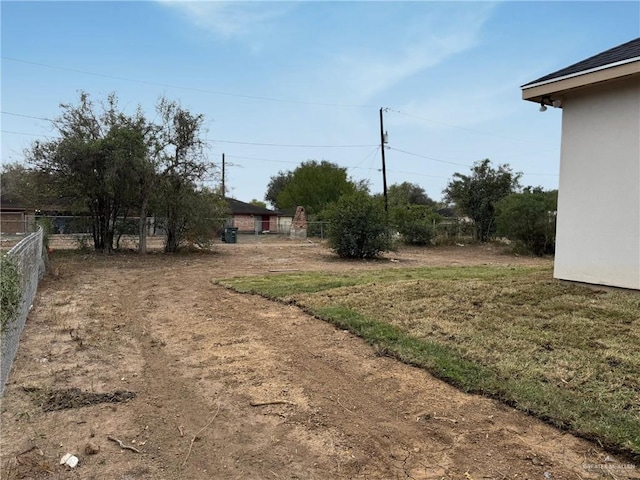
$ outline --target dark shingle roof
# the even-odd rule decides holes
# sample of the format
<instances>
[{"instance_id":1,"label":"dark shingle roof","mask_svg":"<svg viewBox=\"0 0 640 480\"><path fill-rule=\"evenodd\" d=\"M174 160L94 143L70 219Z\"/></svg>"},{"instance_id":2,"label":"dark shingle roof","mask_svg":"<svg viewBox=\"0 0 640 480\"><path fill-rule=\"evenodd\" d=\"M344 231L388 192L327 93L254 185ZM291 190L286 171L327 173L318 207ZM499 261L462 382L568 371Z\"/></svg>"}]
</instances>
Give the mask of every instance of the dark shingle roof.
<instances>
[{"instance_id":1,"label":"dark shingle roof","mask_svg":"<svg viewBox=\"0 0 640 480\"><path fill-rule=\"evenodd\" d=\"M552 73L544 76L526 84L523 87L550 80L608 65L633 58L640 57L640 37L600 53L574 64Z\"/></svg>"},{"instance_id":2,"label":"dark shingle roof","mask_svg":"<svg viewBox=\"0 0 640 480\"><path fill-rule=\"evenodd\" d=\"M232 214L257 215L276 215L276 213L272 210L234 199L228 197L226 200L230 210Z\"/></svg>"}]
</instances>

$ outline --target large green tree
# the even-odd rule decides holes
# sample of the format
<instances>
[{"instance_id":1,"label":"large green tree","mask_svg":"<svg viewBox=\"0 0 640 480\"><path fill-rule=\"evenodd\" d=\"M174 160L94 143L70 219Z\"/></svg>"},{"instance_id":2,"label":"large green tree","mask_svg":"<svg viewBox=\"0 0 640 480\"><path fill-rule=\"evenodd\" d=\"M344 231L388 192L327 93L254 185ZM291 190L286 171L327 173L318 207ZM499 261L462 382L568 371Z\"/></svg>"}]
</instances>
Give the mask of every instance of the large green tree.
<instances>
[{"instance_id":1,"label":"large green tree","mask_svg":"<svg viewBox=\"0 0 640 480\"><path fill-rule=\"evenodd\" d=\"M430 198L423 188L416 184L408 182L404 182L399 184L392 184L388 189L388 204L390 208L398 206L415 205L423 205L429 207L435 208L437 204L434 200Z\"/></svg>"},{"instance_id":2,"label":"large green tree","mask_svg":"<svg viewBox=\"0 0 640 480\"><path fill-rule=\"evenodd\" d=\"M58 197L80 199L92 218L94 247L107 253L114 249L114 236L119 225L134 211L140 215L139 234L140 238L139 247L141 253L146 252L146 219L150 209L163 218L166 231L165 251L176 251L190 228L202 228L202 222L193 223L193 215L206 219L210 218L211 209L200 198L212 199L212 193L203 191L199 185L211 167L205 155L202 134L203 116L193 114L179 105L162 97L156 107L156 120L150 123L139 108L130 116L119 110L115 94L109 95L105 101L95 103L82 91L77 105L61 104L62 114L53 123L60 137L46 142L36 141L28 153L37 173L46 177Z\"/></svg>"},{"instance_id":3,"label":"large green tree","mask_svg":"<svg viewBox=\"0 0 640 480\"><path fill-rule=\"evenodd\" d=\"M275 207L282 209L304 206L308 215L316 215L344 195L351 195L363 187L349 179L347 169L327 161L320 161L310 160L303 163L294 170L288 174L279 173L276 177L272 177L272 182L284 184L283 188L278 192Z\"/></svg>"},{"instance_id":4,"label":"large green tree","mask_svg":"<svg viewBox=\"0 0 640 480\"><path fill-rule=\"evenodd\" d=\"M291 179L293 174L294 173L290 171L286 172L279 171L277 175L272 176L267 186L267 190L265 194L264 199L271 204L274 208L278 208L278 196L280 193L287 185Z\"/></svg>"},{"instance_id":5,"label":"large green tree","mask_svg":"<svg viewBox=\"0 0 640 480\"><path fill-rule=\"evenodd\" d=\"M165 252L174 252L178 250L186 232L188 222L190 198L195 190L198 182L202 180L213 167L207 160L204 148L205 144L201 137L204 119L202 114L195 115L183 108L176 102L161 98L156 108L161 123L156 127L154 155L160 175L158 205L165 220L164 226L166 231Z\"/></svg>"},{"instance_id":6,"label":"large green tree","mask_svg":"<svg viewBox=\"0 0 640 480\"><path fill-rule=\"evenodd\" d=\"M133 165L146 160L147 148L143 126L145 122L139 111L129 116L119 111L115 94L107 96L106 101L95 104L86 92L81 92L78 104L61 104L62 113L53 123L60 137L44 142L36 141L28 152L28 157L40 172L54 181L52 187L63 197L75 197L83 202L92 219L92 231L95 249L106 252L112 252L116 223L119 217L126 215L136 202L134 191L137 179Z\"/></svg>"},{"instance_id":7,"label":"large green tree","mask_svg":"<svg viewBox=\"0 0 640 480\"><path fill-rule=\"evenodd\" d=\"M466 215L474 221L475 227L475 236L477 240L484 242L489 240L496 230L495 214L496 203L518 190L521 173L514 173L508 164L500 165L495 169L488 158L474 164L469 175L454 173L453 178L443 192L447 200L455 204L456 208L461 214Z\"/></svg>"}]
</instances>

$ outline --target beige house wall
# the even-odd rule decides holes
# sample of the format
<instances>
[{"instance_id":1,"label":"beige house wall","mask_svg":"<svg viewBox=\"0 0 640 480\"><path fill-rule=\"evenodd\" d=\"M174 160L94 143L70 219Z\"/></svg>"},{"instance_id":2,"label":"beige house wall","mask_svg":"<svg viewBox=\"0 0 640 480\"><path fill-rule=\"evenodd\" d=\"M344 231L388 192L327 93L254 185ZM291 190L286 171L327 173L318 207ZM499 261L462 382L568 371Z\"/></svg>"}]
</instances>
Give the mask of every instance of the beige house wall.
<instances>
[{"instance_id":1,"label":"beige house wall","mask_svg":"<svg viewBox=\"0 0 640 480\"><path fill-rule=\"evenodd\" d=\"M636 289L640 289L640 81L637 77L626 82L598 86L573 92L562 92L563 109L556 251L554 276L560 279Z\"/></svg>"}]
</instances>

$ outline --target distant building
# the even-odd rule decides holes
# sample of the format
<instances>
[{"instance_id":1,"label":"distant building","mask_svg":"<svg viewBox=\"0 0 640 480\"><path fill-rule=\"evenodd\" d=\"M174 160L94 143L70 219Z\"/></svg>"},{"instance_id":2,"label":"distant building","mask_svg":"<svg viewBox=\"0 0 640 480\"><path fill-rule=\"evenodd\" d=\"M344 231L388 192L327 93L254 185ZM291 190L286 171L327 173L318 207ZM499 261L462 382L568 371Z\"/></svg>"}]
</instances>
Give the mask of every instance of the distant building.
<instances>
[{"instance_id":1,"label":"distant building","mask_svg":"<svg viewBox=\"0 0 640 480\"><path fill-rule=\"evenodd\" d=\"M26 208L6 195L0 195L0 232L3 234L21 234L29 231L29 223L26 214Z\"/></svg>"},{"instance_id":2,"label":"distant building","mask_svg":"<svg viewBox=\"0 0 640 480\"><path fill-rule=\"evenodd\" d=\"M238 228L238 232L243 233L259 233L278 232L278 213L275 211L231 198L226 199L231 215L231 226Z\"/></svg>"}]
</instances>

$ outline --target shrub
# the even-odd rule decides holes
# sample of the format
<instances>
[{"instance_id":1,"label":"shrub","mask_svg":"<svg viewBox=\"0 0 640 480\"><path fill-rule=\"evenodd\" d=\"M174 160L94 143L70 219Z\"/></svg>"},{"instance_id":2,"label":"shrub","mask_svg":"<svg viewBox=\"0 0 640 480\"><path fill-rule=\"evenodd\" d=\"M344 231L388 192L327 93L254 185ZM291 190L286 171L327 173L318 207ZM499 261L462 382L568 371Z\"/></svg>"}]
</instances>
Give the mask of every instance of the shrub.
<instances>
[{"instance_id":1,"label":"shrub","mask_svg":"<svg viewBox=\"0 0 640 480\"><path fill-rule=\"evenodd\" d=\"M50 235L54 232L54 228L53 221L50 217L36 217L36 224L41 227L42 227L43 231L43 245L47 250L49 246Z\"/></svg>"},{"instance_id":2,"label":"shrub","mask_svg":"<svg viewBox=\"0 0 640 480\"><path fill-rule=\"evenodd\" d=\"M19 271L17 267L10 258L9 259L6 255L2 257L0 267L0 289L1 293L0 304L0 328L3 333L8 324L17 314L22 300L21 283Z\"/></svg>"},{"instance_id":3,"label":"shrub","mask_svg":"<svg viewBox=\"0 0 640 480\"><path fill-rule=\"evenodd\" d=\"M387 220L383 205L379 200L375 199L364 192L357 192L351 195L342 197L327 210L326 214L329 221L328 232L328 245L342 258L372 258L377 256L381 253L390 249L390 238L387 226Z\"/></svg>"},{"instance_id":4,"label":"shrub","mask_svg":"<svg viewBox=\"0 0 640 480\"><path fill-rule=\"evenodd\" d=\"M192 192L186 203L188 208L186 217L184 239L191 244L207 250L211 247L214 238L219 238L224 229L225 218L228 212L228 207L225 201L217 194L207 189Z\"/></svg>"},{"instance_id":5,"label":"shrub","mask_svg":"<svg viewBox=\"0 0 640 480\"><path fill-rule=\"evenodd\" d=\"M443 219L438 223L435 226L436 235L432 242L434 245L443 246L452 246L458 244L472 244L478 242L476 239L476 228L474 224L459 218L450 218L446 219Z\"/></svg>"},{"instance_id":6,"label":"shrub","mask_svg":"<svg viewBox=\"0 0 640 480\"><path fill-rule=\"evenodd\" d=\"M80 251L86 253L92 251L92 246L90 242L91 236L84 234L79 234L75 236L75 240L76 248Z\"/></svg>"},{"instance_id":7,"label":"shrub","mask_svg":"<svg viewBox=\"0 0 640 480\"><path fill-rule=\"evenodd\" d=\"M390 213L390 223L400 234L404 243L411 245L419 245L423 246L432 244L432 240L435 236L435 226L441 220L441 216L434 212L433 209L424 205L410 204L394 207Z\"/></svg>"},{"instance_id":8,"label":"shrub","mask_svg":"<svg viewBox=\"0 0 640 480\"><path fill-rule=\"evenodd\" d=\"M555 214L557 206L557 191L544 192L539 189L528 189L521 193L513 194L500 201L496 206L497 212L496 221L498 235L506 237L516 242L528 252L537 255L552 254L555 250L555 233L556 219Z\"/></svg>"}]
</instances>

